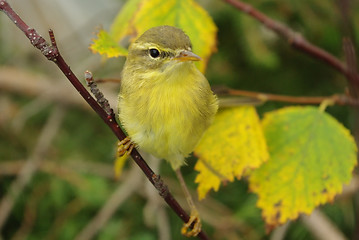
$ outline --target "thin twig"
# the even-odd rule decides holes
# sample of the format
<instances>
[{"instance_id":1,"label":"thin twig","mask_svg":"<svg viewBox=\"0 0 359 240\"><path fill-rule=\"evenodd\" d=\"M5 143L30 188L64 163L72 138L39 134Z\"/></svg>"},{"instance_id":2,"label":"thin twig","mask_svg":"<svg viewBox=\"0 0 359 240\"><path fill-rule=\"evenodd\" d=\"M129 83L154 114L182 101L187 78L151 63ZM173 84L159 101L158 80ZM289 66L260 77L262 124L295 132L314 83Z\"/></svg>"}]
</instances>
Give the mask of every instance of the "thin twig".
<instances>
[{"instance_id":1,"label":"thin twig","mask_svg":"<svg viewBox=\"0 0 359 240\"><path fill-rule=\"evenodd\" d=\"M331 96L316 96L312 97L306 96L298 96L298 97L286 95L282 95L250 91L234 89L229 89L229 88L222 92L234 96L244 96L254 98L264 102L267 101L273 101L290 103L305 104L320 104L326 100L330 100L334 103L340 105L347 105L359 107L359 101L349 96L345 95L341 95L335 94Z\"/></svg>"},{"instance_id":2,"label":"thin twig","mask_svg":"<svg viewBox=\"0 0 359 240\"><path fill-rule=\"evenodd\" d=\"M143 211L143 215L144 221L146 226L153 227L156 223L158 235L158 240L165 240L170 239L170 222L167 215L165 206L156 192L150 184L147 181L139 190L143 192L147 200L146 204ZM162 160L155 157L149 154L146 154L146 158L150 162L152 167L155 171L159 171Z\"/></svg>"},{"instance_id":3,"label":"thin twig","mask_svg":"<svg viewBox=\"0 0 359 240\"><path fill-rule=\"evenodd\" d=\"M121 81L122 80L118 78L116 79L112 79L108 78L106 79L96 79L95 82L98 83L111 83L109 82L114 83L120 83Z\"/></svg>"},{"instance_id":4,"label":"thin twig","mask_svg":"<svg viewBox=\"0 0 359 240\"><path fill-rule=\"evenodd\" d=\"M90 91L92 92L96 99L98 103L105 111L108 115L110 115L112 114L112 110L110 106L109 101L105 98L103 93L99 89L97 86L97 83L94 81L93 76L91 72L87 70L86 72L85 70L85 79L87 83L87 86L90 87Z\"/></svg>"},{"instance_id":5,"label":"thin twig","mask_svg":"<svg viewBox=\"0 0 359 240\"><path fill-rule=\"evenodd\" d=\"M4 12L28 38L33 46L39 49L44 56L49 60L54 62L80 94L83 98L110 128L119 140L123 140L126 136L117 122L113 110L111 115L107 114L90 94L77 78L60 54L56 42L53 31L49 29L49 33L51 41L51 46L45 39L39 35L35 29L29 27L15 12L10 6L6 0L0 0L0 11ZM147 178L156 188L166 202L172 209L185 223L189 221L189 216L178 203L167 189L167 187L160 178L160 177L153 172L135 148L131 153L132 158L145 174ZM202 230L198 236L201 239L208 239L207 235Z\"/></svg>"},{"instance_id":6,"label":"thin twig","mask_svg":"<svg viewBox=\"0 0 359 240\"><path fill-rule=\"evenodd\" d=\"M48 150L51 145L52 141L56 135L61 124L64 116L64 111L61 107L56 107L53 112L48 119L39 137L38 141L34 150L32 154L26 162L19 173L17 179L13 181L6 195L1 199L0 206L0 233L5 223L18 197L29 182L32 178L34 174L37 170Z\"/></svg>"},{"instance_id":7,"label":"thin twig","mask_svg":"<svg viewBox=\"0 0 359 240\"><path fill-rule=\"evenodd\" d=\"M272 19L263 13L251 6L251 5L238 0L224 0L224 1L243 12L251 16L255 19L259 21L263 24L270 29L274 31L280 36L284 38L288 41L290 45L308 55L315 58L320 60L326 63L345 75L349 81L359 88L359 78L358 74L353 75L344 63L337 58L331 54L306 40L303 36L297 33L285 25L279 22Z\"/></svg>"}]
</instances>

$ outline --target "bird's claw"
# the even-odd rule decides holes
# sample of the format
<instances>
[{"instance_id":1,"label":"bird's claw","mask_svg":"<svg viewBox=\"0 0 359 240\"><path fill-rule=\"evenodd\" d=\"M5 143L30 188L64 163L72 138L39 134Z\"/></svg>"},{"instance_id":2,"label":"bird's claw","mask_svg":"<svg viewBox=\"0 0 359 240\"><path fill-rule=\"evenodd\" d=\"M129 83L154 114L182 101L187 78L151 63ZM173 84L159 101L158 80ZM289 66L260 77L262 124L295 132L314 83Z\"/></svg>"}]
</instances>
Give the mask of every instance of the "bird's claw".
<instances>
[{"instance_id":1,"label":"bird's claw","mask_svg":"<svg viewBox=\"0 0 359 240\"><path fill-rule=\"evenodd\" d=\"M134 147L134 144L129 137L126 137L126 138L122 140L119 142L118 143L117 153L119 157L121 157L125 155L130 155L130 154Z\"/></svg>"},{"instance_id":2,"label":"bird's claw","mask_svg":"<svg viewBox=\"0 0 359 240\"><path fill-rule=\"evenodd\" d=\"M197 211L192 211L188 222L184 224L181 230L181 234L187 237L194 237L198 235L201 231L202 225L199 215ZM191 228L190 230L191 226L193 226L192 229Z\"/></svg>"},{"instance_id":3,"label":"bird's claw","mask_svg":"<svg viewBox=\"0 0 359 240\"><path fill-rule=\"evenodd\" d=\"M135 145L132 142L129 137L127 137L121 141L118 142L117 153L116 159L114 164L115 178L118 179L122 172L123 167L126 161L126 160L131 153Z\"/></svg>"}]
</instances>

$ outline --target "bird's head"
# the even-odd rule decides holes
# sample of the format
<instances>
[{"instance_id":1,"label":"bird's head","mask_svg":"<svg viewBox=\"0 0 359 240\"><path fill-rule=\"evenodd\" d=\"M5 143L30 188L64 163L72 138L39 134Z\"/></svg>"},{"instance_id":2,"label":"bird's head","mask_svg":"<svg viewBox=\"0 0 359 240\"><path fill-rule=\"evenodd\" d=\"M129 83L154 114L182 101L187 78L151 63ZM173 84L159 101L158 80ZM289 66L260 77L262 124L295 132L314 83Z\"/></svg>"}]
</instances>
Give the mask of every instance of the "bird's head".
<instances>
[{"instance_id":1,"label":"bird's head","mask_svg":"<svg viewBox=\"0 0 359 240\"><path fill-rule=\"evenodd\" d=\"M130 45L129 51L126 64L134 66L135 70L140 72L144 71L151 72L168 72L173 70L182 65L192 65L192 62L201 60L200 57L192 52L192 46L189 37L180 29L170 26L160 26L149 29L145 32L136 40Z\"/></svg>"}]
</instances>

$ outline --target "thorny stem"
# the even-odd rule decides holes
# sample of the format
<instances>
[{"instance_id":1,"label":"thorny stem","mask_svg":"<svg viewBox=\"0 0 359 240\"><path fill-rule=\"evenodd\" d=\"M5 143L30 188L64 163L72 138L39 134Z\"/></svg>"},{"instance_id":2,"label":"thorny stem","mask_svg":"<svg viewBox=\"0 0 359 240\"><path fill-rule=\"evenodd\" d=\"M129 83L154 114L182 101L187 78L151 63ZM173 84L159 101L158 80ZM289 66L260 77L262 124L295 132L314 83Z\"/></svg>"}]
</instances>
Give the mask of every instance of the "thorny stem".
<instances>
[{"instance_id":1,"label":"thorny stem","mask_svg":"<svg viewBox=\"0 0 359 240\"><path fill-rule=\"evenodd\" d=\"M49 30L49 33L51 41L51 45L42 37L37 33L35 29L29 27L15 12L10 6L6 0L0 0L0 10L4 12L28 38L33 46L39 49L41 52L48 60L53 61L64 74L84 99L111 129L120 140L124 139L126 136L119 126L113 112L109 116L101 107L80 82L60 54L57 47L55 38L52 30ZM157 175L150 168L135 148L131 153L132 158L141 169L152 184L156 187L161 185L161 189L157 190L164 191L167 187ZM168 190L165 194L161 192L161 195L166 202L179 217L186 223L189 221L189 216L174 198ZM205 233L201 231L198 236L201 239L209 239ZM161 182L156 182L157 180Z\"/></svg>"}]
</instances>

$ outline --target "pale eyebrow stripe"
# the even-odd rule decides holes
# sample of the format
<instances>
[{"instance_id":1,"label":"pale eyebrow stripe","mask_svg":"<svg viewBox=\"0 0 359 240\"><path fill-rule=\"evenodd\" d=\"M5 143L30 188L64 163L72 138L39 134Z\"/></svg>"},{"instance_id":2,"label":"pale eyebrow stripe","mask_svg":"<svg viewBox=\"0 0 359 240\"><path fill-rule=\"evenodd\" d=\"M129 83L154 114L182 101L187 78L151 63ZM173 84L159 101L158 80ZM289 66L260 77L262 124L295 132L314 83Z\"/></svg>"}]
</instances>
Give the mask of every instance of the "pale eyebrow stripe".
<instances>
[{"instance_id":1,"label":"pale eyebrow stripe","mask_svg":"<svg viewBox=\"0 0 359 240\"><path fill-rule=\"evenodd\" d=\"M172 49L168 48L162 48L157 45L158 44L150 43L140 43L142 44L137 43L133 43L132 47L137 49L146 50L151 48L155 48L160 50L161 51L169 52L173 51Z\"/></svg>"}]
</instances>

